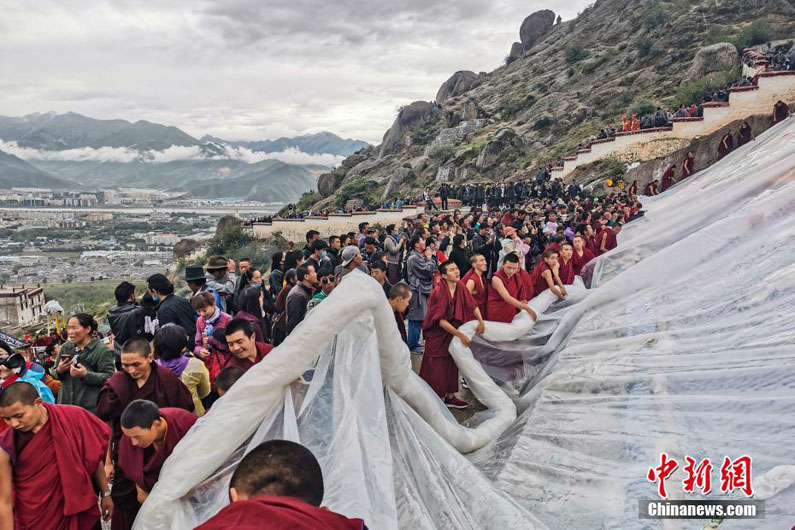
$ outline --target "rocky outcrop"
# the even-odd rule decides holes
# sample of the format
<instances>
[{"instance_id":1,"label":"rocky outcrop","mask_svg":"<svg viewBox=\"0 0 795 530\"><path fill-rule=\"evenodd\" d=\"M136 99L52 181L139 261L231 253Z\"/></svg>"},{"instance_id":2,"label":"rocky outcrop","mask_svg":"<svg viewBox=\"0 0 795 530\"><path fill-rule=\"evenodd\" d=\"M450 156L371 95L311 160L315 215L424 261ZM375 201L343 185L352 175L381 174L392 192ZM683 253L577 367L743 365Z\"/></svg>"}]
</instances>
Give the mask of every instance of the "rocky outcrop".
<instances>
[{"instance_id":1,"label":"rocky outcrop","mask_svg":"<svg viewBox=\"0 0 795 530\"><path fill-rule=\"evenodd\" d=\"M690 67L685 74L685 80L690 80L697 79L713 72L724 71L730 71L740 64L740 58L736 48L733 44L727 43L719 43L701 48L696 54Z\"/></svg>"},{"instance_id":2,"label":"rocky outcrop","mask_svg":"<svg viewBox=\"0 0 795 530\"><path fill-rule=\"evenodd\" d=\"M394 171L386 186L382 196L382 200L390 199L404 183L417 178L414 172L411 168L401 167Z\"/></svg>"},{"instance_id":3,"label":"rocky outcrop","mask_svg":"<svg viewBox=\"0 0 795 530\"><path fill-rule=\"evenodd\" d=\"M514 42L511 47L509 54L506 58L506 62L510 63L522 57L524 50L524 45L520 42Z\"/></svg>"},{"instance_id":4,"label":"rocky outcrop","mask_svg":"<svg viewBox=\"0 0 795 530\"><path fill-rule=\"evenodd\" d=\"M397 152L404 147L410 145L410 137L408 133L438 119L440 114L439 109L431 103L423 101L415 101L401 109L391 128L385 133L379 153L379 157L383 157Z\"/></svg>"},{"instance_id":5,"label":"rocky outcrop","mask_svg":"<svg viewBox=\"0 0 795 530\"><path fill-rule=\"evenodd\" d=\"M318 191L323 198L331 196L339 186L343 176L335 173L323 173L318 178Z\"/></svg>"},{"instance_id":6,"label":"rocky outcrop","mask_svg":"<svg viewBox=\"0 0 795 530\"><path fill-rule=\"evenodd\" d=\"M242 227L243 221L239 218L232 215L227 215L222 217L219 221L217 225L215 234L218 235L230 229Z\"/></svg>"},{"instance_id":7,"label":"rocky outcrop","mask_svg":"<svg viewBox=\"0 0 795 530\"><path fill-rule=\"evenodd\" d=\"M505 153L512 149L521 150L524 146L523 140L517 135L513 129L505 128L499 131L483 148L478 158L476 165L477 169L485 169L495 165Z\"/></svg>"},{"instance_id":8,"label":"rocky outcrop","mask_svg":"<svg viewBox=\"0 0 795 530\"><path fill-rule=\"evenodd\" d=\"M459 96L474 88L478 83L478 74L470 71L458 71L443 84L437 92L436 99L437 104L442 105L449 99Z\"/></svg>"},{"instance_id":9,"label":"rocky outcrop","mask_svg":"<svg viewBox=\"0 0 795 530\"><path fill-rule=\"evenodd\" d=\"M529 15L523 22L520 28L520 39L523 46L524 50L528 50L553 27L556 18L555 13L550 10L541 10Z\"/></svg>"},{"instance_id":10,"label":"rocky outcrop","mask_svg":"<svg viewBox=\"0 0 795 530\"><path fill-rule=\"evenodd\" d=\"M179 260L189 256L197 249L203 245L200 242L194 239L184 238L179 241L174 247L173 252L173 256L175 260Z\"/></svg>"}]
</instances>

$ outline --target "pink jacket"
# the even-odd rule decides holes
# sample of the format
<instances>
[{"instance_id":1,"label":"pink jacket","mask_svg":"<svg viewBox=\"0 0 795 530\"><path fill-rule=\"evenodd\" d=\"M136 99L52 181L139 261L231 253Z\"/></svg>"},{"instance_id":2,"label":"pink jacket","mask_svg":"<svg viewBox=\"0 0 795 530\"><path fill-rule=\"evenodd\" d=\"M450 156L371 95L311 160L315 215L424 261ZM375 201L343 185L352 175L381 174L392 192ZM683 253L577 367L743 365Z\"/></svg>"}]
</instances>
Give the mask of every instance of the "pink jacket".
<instances>
[{"instance_id":1,"label":"pink jacket","mask_svg":"<svg viewBox=\"0 0 795 530\"><path fill-rule=\"evenodd\" d=\"M196 324L195 344L194 353L198 355L203 346L203 338L207 325L203 317L198 317ZM208 345L207 349L212 352L217 351L228 352L228 348L224 339L220 341L211 335L208 341ZM213 333L218 329L224 329L232 317L222 311L213 324ZM217 307L216 310L221 311Z\"/></svg>"}]
</instances>

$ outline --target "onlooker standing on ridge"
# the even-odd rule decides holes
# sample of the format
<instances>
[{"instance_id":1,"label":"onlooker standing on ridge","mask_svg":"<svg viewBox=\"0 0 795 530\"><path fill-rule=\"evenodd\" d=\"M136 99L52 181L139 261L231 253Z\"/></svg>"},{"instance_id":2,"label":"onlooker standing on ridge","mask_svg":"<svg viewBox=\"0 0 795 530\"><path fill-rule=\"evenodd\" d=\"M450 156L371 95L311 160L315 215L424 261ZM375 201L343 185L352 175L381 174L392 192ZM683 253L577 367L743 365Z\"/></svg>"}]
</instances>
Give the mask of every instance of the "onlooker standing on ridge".
<instances>
[{"instance_id":1,"label":"onlooker standing on ridge","mask_svg":"<svg viewBox=\"0 0 795 530\"><path fill-rule=\"evenodd\" d=\"M236 266L234 261L223 256L210 256L204 267L206 271L207 287L214 290L221 299L221 308L224 312L228 311L230 303L235 292L237 280L235 274Z\"/></svg>"},{"instance_id":2,"label":"onlooker standing on ridge","mask_svg":"<svg viewBox=\"0 0 795 530\"><path fill-rule=\"evenodd\" d=\"M174 295L174 285L164 274L155 274L147 278L148 290L154 301L158 302L157 311L157 318L160 328L170 323L176 324L182 327L188 335L189 349L194 350L194 337L196 329L196 315L190 303L187 299Z\"/></svg>"}]
</instances>

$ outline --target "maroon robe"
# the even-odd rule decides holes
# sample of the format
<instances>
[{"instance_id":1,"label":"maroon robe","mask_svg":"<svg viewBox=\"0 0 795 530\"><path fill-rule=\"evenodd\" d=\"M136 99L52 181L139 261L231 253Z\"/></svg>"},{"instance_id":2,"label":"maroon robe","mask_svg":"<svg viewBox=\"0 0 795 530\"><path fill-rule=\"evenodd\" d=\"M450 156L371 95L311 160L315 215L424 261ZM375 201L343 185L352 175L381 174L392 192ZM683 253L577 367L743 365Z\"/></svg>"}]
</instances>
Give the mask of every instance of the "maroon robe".
<instances>
[{"instance_id":1,"label":"maroon robe","mask_svg":"<svg viewBox=\"0 0 795 530\"><path fill-rule=\"evenodd\" d=\"M251 323L254 329L255 339L257 342L266 343L268 338L268 333L263 319L255 317L255 316L243 311L238 311L234 316L235 319L240 319L245 320Z\"/></svg>"},{"instance_id":2,"label":"maroon robe","mask_svg":"<svg viewBox=\"0 0 795 530\"><path fill-rule=\"evenodd\" d=\"M595 257L593 253L587 248L583 248L583 252L582 255L578 255L576 249L573 252L571 263L575 275L581 275L581 273L586 264L591 261Z\"/></svg>"},{"instance_id":3,"label":"maroon robe","mask_svg":"<svg viewBox=\"0 0 795 530\"><path fill-rule=\"evenodd\" d=\"M573 257L566 264L562 258L559 259L560 266L559 275L561 282L565 285L572 285L574 281L575 274L573 268Z\"/></svg>"},{"instance_id":4,"label":"maroon robe","mask_svg":"<svg viewBox=\"0 0 795 530\"><path fill-rule=\"evenodd\" d=\"M260 530L264 528L271 530L362 530L366 528L362 519L350 519L342 515L315 507L296 498L261 495L247 500L230 504L209 520L196 528L196 530Z\"/></svg>"},{"instance_id":5,"label":"maroon robe","mask_svg":"<svg viewBox=\"0 0 795 530\"><path fill-rule=\"evenodd\" d=\"M177 444L187 433L198 418L192 413L179 408L160 408L161 416L167 424L166 436L161 446L155 451L153 446L146 449L133 445L127 436L123 436L120 442L119 455L119 466L127 477L136 485L146 492L150 492L159 478L160 469Z\"/></svg>"},{"instance_id":6,"label":"maroon robe","mask_svg":"<svg viewBox=\"0 0 795 530\"><path fill-rule=\"evenodd\" d=\"M11 429L4 432L0 438L0 447L8 454L13 470L13 485L15 520L15 528L19 530L88 530L98 526L100 518L98 506L98 496L93 483L93 476L106 454L110 434L107 426L92 414L80 407L68 405L52 405L44 403L48 413L48 420L38 433L26 433Z\"/></svg>"},{"instance_id":7,"label":"maroon robe","mask_svg":"<svg viewBox=\"0 0 795 530\"><path fill-rule=\"evenodd\" d=\"M481 315L484 320L487 319L487 303L489 287L488 282L485 282L482 277L477 274L472 267L464 276L461 281L466 285L469 280L473 280L475 284L475 292L472 296L481 312Z\"/></svg>"},{"instance_id":8,"label":"maroon robe","mask_svg":"<svg viewBox=\"0 0 795 530\"><path fill-rule=\"evenodd\" d=\"M176 407L192 412L194 408L191 393L178 377L173 374L169 369L153 362L151 374L145 384L139 388L136 382L125 372L116 372L101 389L98 397L97 416L104 421L112 423L112 449L111 454L114 465L115 476L112 491L112 496L114 503L114 512L112 522L112 530L127 530L131 529L139 508L135 484L125 476L118 464L119 444L122 434L119 420L127 405L138 398L154 402L159 408Z\"/></svg>"},{"instance_id":9,"label":"maroon robe","mask_svg":"<svg viewBox=\"0 0 795 530\"><path fill-rule=\"evenodd\" d=\"M596 238L597 246L599 251L597 255L603 254L617 247L617 239L615 234L611 228L606 225L603 230L598 233ZM607 236L605 243L606 252L601 252L601 246L602 238L605 233Z\"/></svg>"},{"instance_id":10,"label":"maroon robe","mask_svg":"<svg viewBox=\"0 0 795 530\"><path fill-rule=\"evenodd\" d=\"M682 179L690 177L694 172L694 161L695 161L693 157L687 157L683 163L683 170Z\"/></svg>"},{"instance_id":11,"label":"maroon robe","mask_svg":"<svg viewBox=\"0 0 795 530\"><path fill-rule=\"evenodd\" d=\"M536 297L544 291L544 290L549 289L549 285L547 281L543 276L543 272L548 271L552 274L552 270L546 262L542 260L535 268L532 274L533 287ZM552 277L554 285L554 273Z\"/></svg>"},{"instance_id":12,"label":"maroon robe","mask_svg":"<svg viewBox=\"0 0 795 530\"><path fill-rule=\"evenodd\" d=\"M594 256L598 255L598 247L596 243L595 239L587 236L583 236L585 240L585 247L589 250L594 254Z\"/></svg>"},{"instance_id":13,"label":"maroon robe","mask_svg":"<svg viewBox=\"0 0 795 530\"><path fill-rule=\"evenodd\" d=\"M734 144L733 136L728 132L722 139L719 145L718 150L718 159L722 159L724 157L733 150Z\"/></svg>"},{"instance_id":14,"label":"maroon robe","mask_svg":"<svg viewBox=\"0 0 795 530\"><path fill-rule=\"evenodd\" d=\"M453 336L441 327L440 323L442 319L447 320L455 329L465 323L475 319L474 311L477 307L475 302L463 283L459 281L456 287L454 296L451 295L446 281L442 280L432 291L428 301L426 314L422 326L423 334L425 338L424 353L419 376L424 379L439 396L443 398L448 394L457 392L459 388L458 369L449 353L449 348Z\"/></svg>"},{"instance_id":15,"label":"maroon robe","mask_svg":"<svg viewBox=\"0 0 795 530\"><path fill-rule=\"evenodd\" d=\"M502 282L508 293L517 300L524 302L530 300L533 296L533 287L529 275L525 270L521 269L509 279L502 268L494 274L502 280ZM497 322L511 323L516 315L520 310L507 303L493 287L488 290L487 305L487 310L490 321Z\"/></svg>"},{"instance_id":16,"label":"maroon robe","mask_svg":"<svg viewBox=\"0 0 795 530\"><path fill-rule=\"evenodd\" d=\"M229 357L223 368L232 367L238 367L246 371L253 366L258 363L274 348L273 345L256 342L255 343L257 350L257 354L253 362L248 359L242 359L233 354L230 353Z\"/></svg>"},{"instance_id":17,"label":"maroon robe","mask_svg":"<svg viewBox=\"0 0 795 530\"><path fill-rule=\"evenodd\" d=\"M778 103L774 106L773 117L773 123L776 124L782 121L788 117L790 112L789 111L789 106L785 104L778 105Z\"/></svg>"},{"instance_id":18,"label":"maroon robe","mask_svg":"<svg viewBox=\"0 0 795 530\"><path fill-rule=\"evenodd\" d=\"M672 186L673 186L675 182L674 178L675 174L675 169L672 167L665 171L662 177L661 181L660 192L664 192Z\"/></svg>"},{"instance_id":19,"label":"maroon robe","mask_svg":"<svg viewBox=\"0 0 795 530\"><path fill-rule=\"evenodd\" d=\"M752 141L752 130L750 126L744 125L740 127L738 134L737 145L739 147L744 145Z\"/></svg>"},{"instance_id":20,"label":"maroon robe","mask_svg":"<svg viewBox=\"0 0 795 530\"><path fill-rule=\"evenodd\" d=\"M404 343L408 344L407 333L405 325L405 321L404 314L396 311L394 311L394 314L398 330Z\"/></svg>"}]
</instances>

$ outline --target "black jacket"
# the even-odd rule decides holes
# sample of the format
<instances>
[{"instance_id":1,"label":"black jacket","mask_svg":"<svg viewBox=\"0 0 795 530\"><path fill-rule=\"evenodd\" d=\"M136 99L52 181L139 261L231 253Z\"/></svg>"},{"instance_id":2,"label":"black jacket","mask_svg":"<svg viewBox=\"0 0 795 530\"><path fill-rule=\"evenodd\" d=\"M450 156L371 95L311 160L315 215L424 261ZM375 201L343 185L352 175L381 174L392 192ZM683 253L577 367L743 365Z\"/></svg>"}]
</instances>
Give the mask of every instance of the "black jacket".
<instances>
[{"instance_id":1,"label":"black jacket","mask_svg":"<svg viewBox=\"0 0 795 530\"><path fill-rule=\"evenodd\" d=\"M188 347L191 352L195 348L194 339L196 331L196 314L188 300L172 294L165 297L160 303L157 308L157 316L160 328L169 323L176 324L184 328L188 336Z\"/></svg>"},{"instance_id":2,"label":"black jacket","mask_svg":"<svg viewBox=\"0 0 795 530\"><path fill-rule=\"evenodd\" d=\"M128 339L138 336L138 331L142 328L140 320L138 317L138 306L131 303L112 308L108 313L108 322L114 337L114 342L113 349L115 354L120 355L121 347Z\"/></svg>"},{"instance_id":3,"label":"black jacket","mask_svg":"<svg viewBox=\"0 0 795 530\"><path fill-rule=\"evenodd\" d=\"M287 295L286 305L287 321L287 335L289 335L293 330L303 319L306 313L307 305L313 294L312 289L308 288L300 283L294 286Z\"/></svg>"}]
</instances>

